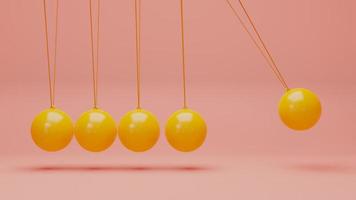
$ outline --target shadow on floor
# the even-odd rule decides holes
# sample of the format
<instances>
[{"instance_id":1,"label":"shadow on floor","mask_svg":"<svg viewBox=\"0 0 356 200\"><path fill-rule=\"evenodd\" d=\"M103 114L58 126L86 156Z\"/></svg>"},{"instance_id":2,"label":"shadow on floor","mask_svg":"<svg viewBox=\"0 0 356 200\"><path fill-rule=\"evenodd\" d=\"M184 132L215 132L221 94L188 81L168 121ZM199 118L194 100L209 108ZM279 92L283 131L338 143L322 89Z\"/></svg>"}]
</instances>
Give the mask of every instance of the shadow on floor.
<instances>
[{"instance_id":1,"label":"shadow on floor","mask_svg":"<svg viewBox=\"0 0 356 200\"><path fill-rule=\"evenodd\" d=\"M306 163L304 164L296 164L288 166L287 168L292 170L306 172L326 173L330 173L349 174L356 174L356 165L354 165L343 163Z\"/></svg>"},{"instance_id":2,"label":"shadow on floor","mask_svg":"<svg viewBox=\"0 0 356 200\"><path fill-rule=\"evenodd\" d=\"M48 165L46 166L34 166L17 168L18 170L28 172L149 172L165 172L163 171L172 172L196 172L211 171L216 169L216 168L204 166L164 166L158 165L154 166L138 165L118 165L98 166L92 165L94 166L86 165L54 165L52 166Z\"/></svg>"}]
</instances>

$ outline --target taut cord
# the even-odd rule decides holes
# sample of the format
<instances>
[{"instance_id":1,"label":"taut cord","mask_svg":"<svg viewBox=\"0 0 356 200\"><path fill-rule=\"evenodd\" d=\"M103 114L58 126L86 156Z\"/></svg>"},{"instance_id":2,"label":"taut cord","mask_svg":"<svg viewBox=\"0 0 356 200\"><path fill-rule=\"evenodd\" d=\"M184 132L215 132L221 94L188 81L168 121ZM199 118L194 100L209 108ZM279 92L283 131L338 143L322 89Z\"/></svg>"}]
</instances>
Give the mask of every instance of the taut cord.
<instances>
[{"instance_id":1,"label":"taut cord","mask_svg":"<svg viewBox=\"0 0 356 200\"><path fill-rule=\"evenodd\" d=\"M89 0L90 18L90 25L91 45L92 69L93 89L93 102L94 108L97 108L98 102L98 82L99 54L99 44L100 16L100 0L98 0L97 11L97 28L96 32L97 32L96 44L96 48L95 50L94 43L94 34L93 21L92 4L92 0ZM96 59L95 61L95 57L96 55Z\"/></svg>"},{"instance_id":2,"label":"taut cord","mask_svg":"<svg viewBox=\"0 0 356 200\"><path fill-rule=\"evenodd\" d=\"M243 21L241 17L237 11L231 3L230 0L226 0L226 1L232 10L234 14L243 27L250 37L255 45L266 60L271 69L276 76L277 78L286 90L290 90L283 76L278 68L276 63L272 55L268 49L259 32L256 27L255 23L253 21L252 17L249 15L245 6L241 0L238 0L241 7L242 7L243 11L247 17L249 22L252 27L254 32L257 36L258 40L256 40L244 21ZM261 45L258 44L259 41Z\"/></svg>"},{"instance_id":3,"label":"taut cord","mask_svg":"<svg viewBox=\"0 0 356 200\"><path fill-rule=\"evenodd\" d=\"M187 108L187 100L186 83L186 67L185 50L185 45L184 28L184 1L182 0L180 0L180 8L181 32L181 41L182 59L182 72L183 90L183 107L186 108Z\"/></svg>"},{"instance_id":4,"label":"taut cord","mask_svg":"<svg viewBox=\"0 0 356 200\"><path fill-rule=\"evenodd\" d=\"M52 78L50 57L49 44L48 29L47 10L47 5L46 0L43 0L44 23L45 29L45 30L46 50L48 75L49 89L50 103L50 107L53 108L55 107L55 86L56 80L57 54L58 26L58 15L59 1L57 0L56 3L55 25L55 34L54 53L53 73L53 81Z\"/></svg>"}]
</instances>

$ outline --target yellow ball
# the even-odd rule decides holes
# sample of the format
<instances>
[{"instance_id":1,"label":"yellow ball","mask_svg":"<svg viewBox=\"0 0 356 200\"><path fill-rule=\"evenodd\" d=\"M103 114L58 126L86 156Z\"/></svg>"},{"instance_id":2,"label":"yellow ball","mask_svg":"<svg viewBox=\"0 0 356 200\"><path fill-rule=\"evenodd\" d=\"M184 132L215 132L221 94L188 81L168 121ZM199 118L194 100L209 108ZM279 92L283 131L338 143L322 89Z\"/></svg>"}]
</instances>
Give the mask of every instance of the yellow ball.
<instances>
[{"instance_id":1,"label":"yellow ball","mask_svg":"<svg viewBox=\"0 0 356 200\"><path fill-rule=\"evenodd\" d=\"M206 124L201 116L196 112L192 110L188 109L181 109L172 114L169 118L166 125L166 136L168 141L172 147L179 151L186 152L190 152L195 150L201 146L204 142L207 134L207 128Z\"/></svg>"},{"instance_id":2,"label":"yellow ball","mask_svg":"<svg viewBox=\"0 0 356 200\"><path fill-rule=\"evenodd\" d=\"M317 96L312 92L306 89L301 88L292 89L287 91L282 97L279 103L279 114L281 119L284 123L286 125L290 128L296 130L305 130L309 129L315 125L318 121L321 115L322 109L321 104Z\"/></svg>"},{"instance_id":3,"label":"yellow ball","mask_svg":"<svg viewBox=\"0 0 356 200\"><path fill-rule=\"evenodd\" d=\"M136 109L125 114L122 118L119 124L118 128L118 132L121 142L126 148L135 152L142 152L146 151L150 149L155 145L159 138L160 132L159 122L154 115L147 111L142 109Z\"/></svg>"},{"instance_id":4,"label":"yellow ball","mask_svg":"<svg viewBox=\"0 0 356 200\"><path fill-rule=\"evenodd\" d=\"M50 108L43 111L35 117L32 123L31 132L32 138L36 145L42 149L46 151L53 152L61 150L65 148L70 142L73 136L73 127L71 119L66 113L58 109L54 108Z\"/></svg>"},{"instance_id":5,"label":"yellow ball","mask_svg":"<svg viewBox=\"0 0 356 200\"><path fill-rule=\"evenodd\" d=\"M104 151L112 145L115 140L117 132L116 125L114 120L109 113L99 109L94 108L82 114L76 123L75 130L75 136L79 144L85 149L92 152L97 152Z\"/></svg>"}]
</instances>

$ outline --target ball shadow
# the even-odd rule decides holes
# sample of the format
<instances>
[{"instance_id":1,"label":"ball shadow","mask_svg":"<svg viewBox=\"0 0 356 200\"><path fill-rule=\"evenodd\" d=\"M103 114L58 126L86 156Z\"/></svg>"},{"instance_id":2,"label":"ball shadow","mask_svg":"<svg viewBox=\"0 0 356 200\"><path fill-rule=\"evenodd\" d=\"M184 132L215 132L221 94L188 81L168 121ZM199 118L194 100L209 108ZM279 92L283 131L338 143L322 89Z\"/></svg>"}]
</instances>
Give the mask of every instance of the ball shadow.
<instances>
[{"instance_id":1,"label":"ball shadow","mask_svg":"<svg viewBox=\"0 0 356 200\"><path fill-rule=\"evenodd\" d=\"M28 172L203 172L215 170L216 168L205 166L178 166L150 165L152 166L146 165L116 165L98 166L92 165L94 166L86 165L49 165L45 166L34 166L18 168L18 170Z\"/></svg>"},{"instance_id":2,"label":"ball shadow","mask_svg":"<svg viewBox=\"0 0 356 200\"><path fill-rule=\"evenodd\" d=\"M296 164L288 166L287 168L291 170L298 171L306 172L325 173L329 173L348 174L356 174L356 166L344 163L307 163L305 164Z\"/></svg>"}]
</instances>

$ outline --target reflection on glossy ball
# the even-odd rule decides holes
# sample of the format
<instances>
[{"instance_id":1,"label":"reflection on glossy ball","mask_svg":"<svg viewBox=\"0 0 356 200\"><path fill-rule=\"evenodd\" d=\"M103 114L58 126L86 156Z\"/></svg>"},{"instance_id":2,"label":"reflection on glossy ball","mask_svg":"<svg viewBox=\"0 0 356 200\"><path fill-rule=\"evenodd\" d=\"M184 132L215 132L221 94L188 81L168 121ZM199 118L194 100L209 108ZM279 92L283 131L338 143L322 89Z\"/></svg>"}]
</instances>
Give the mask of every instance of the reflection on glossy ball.
<instances>
[{"instance_id":1,"label":"reflection on glossy ball","mask_svg":"<svg viewBox=\"0 0 356 200\"><path fill-rule=\"evenodd\" d=\"M286 125L290 128L296 130L306 130L314 126L318 121L321 115L322 110L320 102L317 96L309 90L301 88L295 88L297 89L292 89L286 92L282 97L279 104L279 114L281 119L284 123Z\"/></svg>"},{"instance_id":2,"label":"reflection on glossy ball","mask_svg":"<svg viewBox=\"0 0 356 200\"><path fill-rule=\"evenodd\" d=\"M55 152L53 151L58 151L65 148L70 142L73 136L73 127L72 122L69 116L64 112L58 109L54 108L50 108L43 111L38 115L35 118L32 123L31 132L33 140L37 146L46 151Z\"/></svg>"},{"instance_id":3,"label":"reflection on glossy ball","mask_svg":"<svg viewBox=\"0 0 356 200\"><path fill-rule=\"evenodd\" d=\"M130 150L137 152L142 152L146 151L150 149L155 145L159 138L160 132L159 123L155 116L149 112L145 110L141 109L136 109L125 114L122 118L119 124L118 129L119 137L123 145Z\"/></svg>"},{"instance_id":4,"label":"reflection on glossy ball","mask_svg":"<svg viewBox=\"0 0 356 200\"><path fill-rule=\"evenodd\" d=\"M91 109L81 115L76 124L75 129L75 136L79 144L85 149L92 152L98 152L103 151L110 147L113 143L116 137L116 124L114 120L109 113L106 112L99 109Z\"/></svg>"},{"instance_id":5,"label":"reflection on glossy ball","mask_svg":"<svg viewBox=\"0 0 356 200\"><path fill-rule=\"evenodd\" d=\"M188 109L181 109L172 114L168 120L166 127L166 136L168 141L172 147L179 151L186 152L194 151L198 148L204 143L206 136L207 132L207 128L206 124L201 116L196 112L192 110Z\"/></svg>"}]
</instances>

